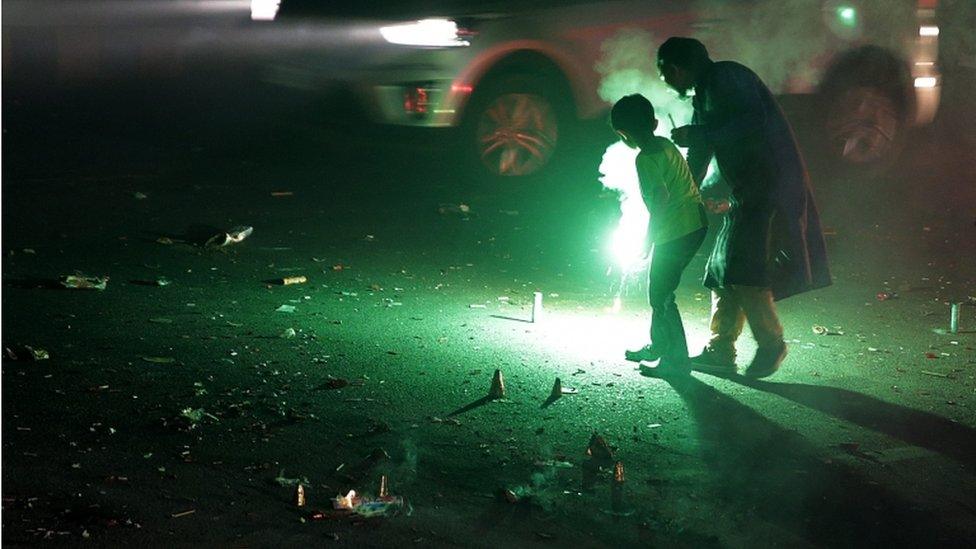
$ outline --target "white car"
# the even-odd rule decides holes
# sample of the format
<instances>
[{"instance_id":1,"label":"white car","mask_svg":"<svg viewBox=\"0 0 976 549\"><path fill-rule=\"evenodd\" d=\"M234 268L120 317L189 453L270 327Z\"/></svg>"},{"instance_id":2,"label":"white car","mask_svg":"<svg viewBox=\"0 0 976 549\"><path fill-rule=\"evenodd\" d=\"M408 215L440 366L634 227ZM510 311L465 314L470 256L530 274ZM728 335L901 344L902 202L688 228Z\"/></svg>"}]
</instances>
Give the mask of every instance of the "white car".
<instances>
[{"instance_id":1,"label":"white car","mask_svg":"<svg viewBox=\"0 0 976 549\"><path fill-rule=\"evenodd\" d=\"M562 146L574 120L601 117L618 97L639 91L652 98L661 120L666 114L687 123L688 105L677 103L657 77L654 62L657 45L670 36L692 36L704 41L714 59L737 59L756 71L776 94L805 94L817 103L828 150L839 160L850 165L876 165L894 156L907 126L932 120L938 104L940 77L936 63L939 28L934 24L937 0L702 0L547 1L514 3L505 9L487 2L455 2L421 10L401 3L395 17L367 6L340 14L331 2L254 0L256 17L286 26L309 47L285 65L277 65L271 79L279 83L321 89L349 88L378 123L412 126L460 128L462 145L493 175L524 176L542 172Z\"/></svg>"}]
</instances>

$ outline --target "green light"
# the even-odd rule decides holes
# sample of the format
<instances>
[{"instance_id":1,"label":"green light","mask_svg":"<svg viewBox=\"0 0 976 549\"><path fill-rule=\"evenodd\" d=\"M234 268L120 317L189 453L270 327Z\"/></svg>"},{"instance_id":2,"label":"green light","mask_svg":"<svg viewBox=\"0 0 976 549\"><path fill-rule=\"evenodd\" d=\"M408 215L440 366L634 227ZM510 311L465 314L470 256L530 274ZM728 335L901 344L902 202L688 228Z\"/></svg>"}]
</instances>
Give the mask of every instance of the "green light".
<instances>
[{"instance_id":1,"label":"green light","mask_svg":"<svg viewBox=\"0 0 976 549\"><path fill-rule=\"evenodd\" d=\"M854 7L847 6L843 6L838 8L837 9L837 14L840 19L842 23L848 26L854 26L857 21L857 13Z\"/></svg>"}]
</instances>

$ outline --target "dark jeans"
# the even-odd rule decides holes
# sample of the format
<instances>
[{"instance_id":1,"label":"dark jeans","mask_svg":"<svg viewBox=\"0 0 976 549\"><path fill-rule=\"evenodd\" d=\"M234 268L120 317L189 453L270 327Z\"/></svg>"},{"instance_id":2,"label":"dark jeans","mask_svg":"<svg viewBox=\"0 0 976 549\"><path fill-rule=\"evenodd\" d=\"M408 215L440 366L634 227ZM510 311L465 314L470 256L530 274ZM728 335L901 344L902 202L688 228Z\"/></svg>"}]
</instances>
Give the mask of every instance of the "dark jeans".
<instances>
[{"instance_id":1,"label":"dark jeans","mask_svg":"<svg viewBox=\"0 0 976 549\"><path fill-rule=\"evenodd\" d=\"M655 244L652 254L648 285L650 305L652 309L651 328L650 332L652 345L660 352L663 360L687 361L688 351L685 333L675 299L675 291L679 284L682 273L700 247L708 229L703 228L684 236L661 244Z\"/></svg>"}]
</instances>

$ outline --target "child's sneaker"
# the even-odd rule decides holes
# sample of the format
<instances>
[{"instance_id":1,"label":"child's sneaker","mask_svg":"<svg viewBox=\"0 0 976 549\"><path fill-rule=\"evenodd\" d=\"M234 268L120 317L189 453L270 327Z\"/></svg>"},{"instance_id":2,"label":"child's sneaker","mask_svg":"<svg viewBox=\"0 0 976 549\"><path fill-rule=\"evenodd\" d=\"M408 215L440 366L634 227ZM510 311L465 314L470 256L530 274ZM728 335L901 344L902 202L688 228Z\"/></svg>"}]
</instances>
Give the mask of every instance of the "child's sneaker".
<instances>
[{"instance_id":1,"label":"child's sneaker","mask_svg":"<svg viewBox=\"0 0 976 549\"><path fill-rule=\"evenodd\" d=\"M709 347L705 347L700 355L691 357L692 369L696 371L722 377L728 377L736 375L737 371L734 353L723 353Z\"/></svg>"},{"instance_id":2,"label":"child's sneaker","mask_svg":"<svg viewBox=\"0 0 976 549\"><path fill-rule=\"evenodd\" d=\"M692 367L690 360L662 359L654 363L642 362L639 366L639 370L642 375L648 377L664 378L671 377L686 376L690 374Z\"/></svg>"},{"instance_id":3,"label":"child's sneaker","mask_svg":"<svg viewBox=\"0 0 976 549\"><path fill-rule=\"evenodd\" d=\"M625 350L625 359L632 362L653 361L660 359L662 355L662 353L656 349L653 344L649 344L638 350Z\"/></svg>"}]
</instances>

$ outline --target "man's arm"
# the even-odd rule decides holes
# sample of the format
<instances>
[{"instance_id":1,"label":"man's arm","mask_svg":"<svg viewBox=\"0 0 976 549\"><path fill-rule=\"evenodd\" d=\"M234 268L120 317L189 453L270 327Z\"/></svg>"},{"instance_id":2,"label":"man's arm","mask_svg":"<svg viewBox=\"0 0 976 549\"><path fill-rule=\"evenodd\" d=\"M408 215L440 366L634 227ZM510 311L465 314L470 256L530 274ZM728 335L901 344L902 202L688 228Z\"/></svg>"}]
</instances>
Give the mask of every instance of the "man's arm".
<instances>
[{"instance_id":1,"label":"man's arm","mask_svg":"<svg viewBox=\"0 0 976 549\"><path fill-rule=\"evenodd\" d=\"M702 141L712 146L737 142L761 131L766 122L765 110L760 91L761 83L756 76L746 69L728 66L715 69L719 71L711 77L705 94L713 103L714 116L709 119L722 121L720 125L702 125L702 134L697 141Z\"/></svg>"}]
</instances>

